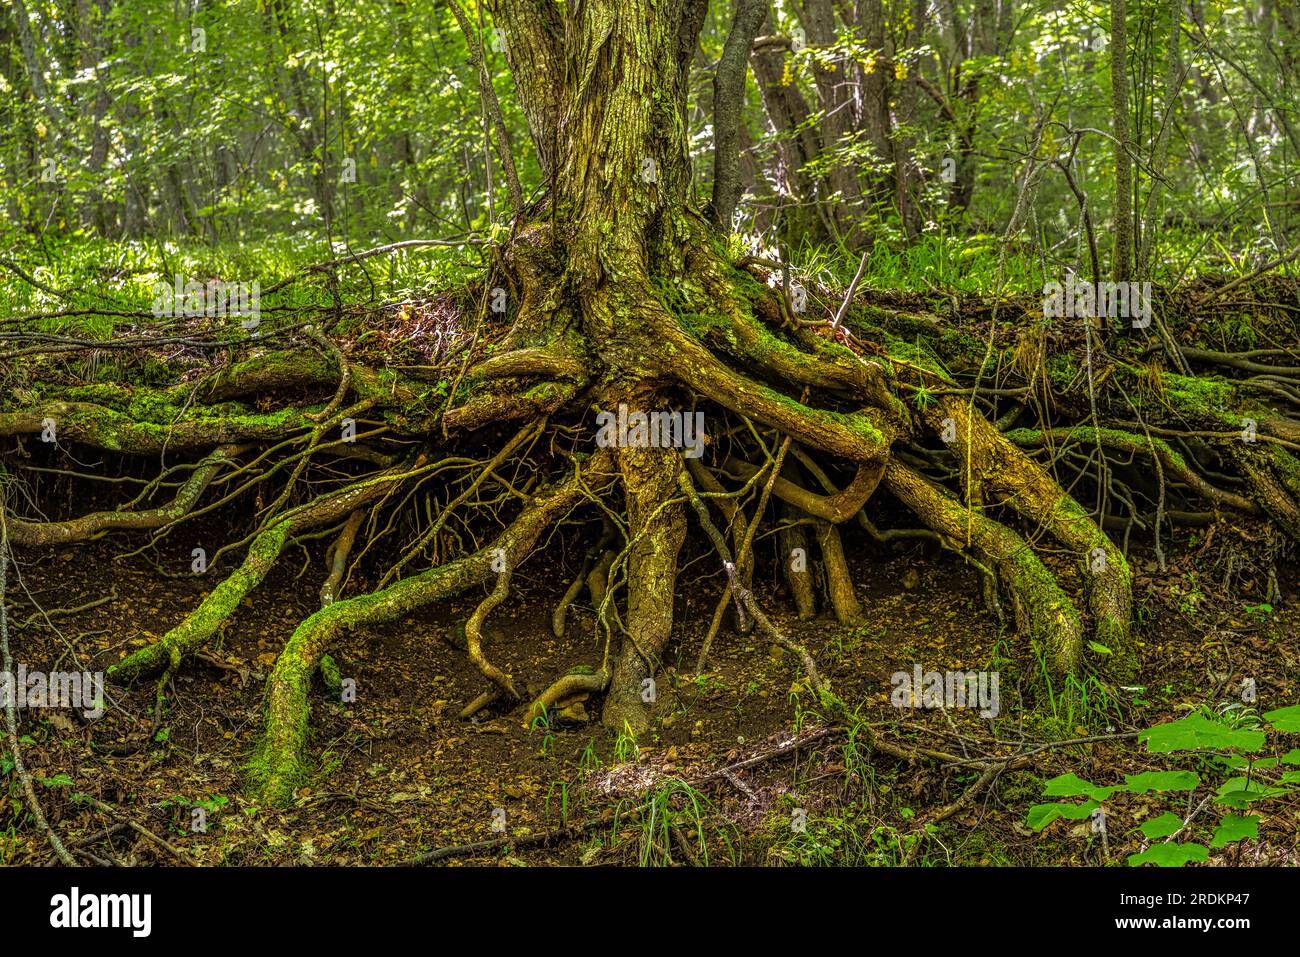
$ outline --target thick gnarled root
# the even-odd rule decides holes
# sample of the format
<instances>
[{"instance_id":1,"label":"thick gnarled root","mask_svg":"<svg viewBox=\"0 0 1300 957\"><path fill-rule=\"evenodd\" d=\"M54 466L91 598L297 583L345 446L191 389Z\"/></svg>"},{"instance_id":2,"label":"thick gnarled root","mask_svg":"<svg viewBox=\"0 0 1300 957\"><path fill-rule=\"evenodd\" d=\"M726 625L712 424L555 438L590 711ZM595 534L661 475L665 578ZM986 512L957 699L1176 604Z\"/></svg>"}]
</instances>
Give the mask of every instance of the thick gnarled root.
<instances>
[{"instance_id":1,"label":"thick gnarled root","mask_svg":"<svg viewBox=\"0 0 1300 957\"><path fill-rule=\"evenodd\" d=\"M1089 515L1055 480L984 418L974 413L962 397L944 396L925 416L938 435L946 432L951 449L958 458L962 482L976 501L992 499L1013 509L1053 537L1076 555L1087 581L1088 606L1093 615L1096 640L1112 654L1107 665L1114 676L1124 681L1136 674L1137 660L1130 638L1131 606L1131 572L1124 554Z\"/></svg>"},{"instance_id":2,"label":"thick gnarled root","mask_svg":"<svg viewBox=\"0 0 1300 957\"><path fill-rule=\"evenodd\" d=\"M1019 630L1044 647L1058 672L1072 673L1082 659L1083 627L1079 612L1053 576L1026 542L1010 528L966 507L949 491L935 484L907 465L894 461L886 472L885 483L890 492L911 509L932 529L955 547L961 548L968 541L993 563L1010 596Z\"/></svg>"},{"instance_id":3,"label":"thick gnarled root","mask_svg":"<svg viewBox=\"0 0 1300 957\"><path fill-rule=\"evenodd\" d=\"M286 643L268 680L265 733L247 767L251 793L270 803L286 803L306 776L305 755L310 716L309 685L323 653L347 630L399 618L422 606L451 597L473 586L490 581L505 568L514 568L528 556L545 527L585 496L604 487L613 479L609 454L602 451L591 456L568 478L535 497L491 543L473 553L399 581L379 591L334 602L305 619Z\"/></svg>"},{"instance_id":4,"label":"thick gnarled root","mask_svg":"<svg viewBox=\"0 0 1300 957\"><path fill-rule=\"evenodd\" d=\"M180 624L166 633L159 641L138 650L108 669L110 679L123 682L164 670L174 671L186 657L201 649L231 617L247 595L263 581L290 540L308 529L326 526L378 498L410 474L409 470L398 468L321 497L303 506L290 510L255 537L242 564L221 582Z\"/></svg>"},{"instance_id":5,"label":"thick gnarled root","mask_svg":"<svg viewBox=\"0 0 1300 957\"><path fill-rule=\"evenodd\" d=\"M676 494L678 476L682 471L682 459L675 449L619 448L617 458L627 502L629 544L626 623L627 627L614 667L602 714L603 723L614 730L639 737L650 725L646 704L653 698L646 694L672 630L678 554L686 532L681 500Z\"/></svg>"}]
</instances>

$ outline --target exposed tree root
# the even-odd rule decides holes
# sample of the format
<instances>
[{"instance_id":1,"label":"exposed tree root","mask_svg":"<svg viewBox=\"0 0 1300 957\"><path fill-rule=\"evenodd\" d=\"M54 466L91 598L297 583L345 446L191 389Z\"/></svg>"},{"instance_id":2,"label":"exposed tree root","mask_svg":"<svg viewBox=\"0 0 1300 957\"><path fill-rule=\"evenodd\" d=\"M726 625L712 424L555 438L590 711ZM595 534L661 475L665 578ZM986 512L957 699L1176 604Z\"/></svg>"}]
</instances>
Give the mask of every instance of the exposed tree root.
<instances>
[{"instance_id":1,"label":"exposed tree root","mask_svg":"<svg viewBox=\"0 0 1300 957\"><path fill-rule=\"evenodd\" d=\"M496 568L497 574L495 585L487 597L478 605L466 624L467 652L470 658L488 680L497 686L514 701L520 698L511 675L505 673L488 661L482 651L481 627L488 614L504 600L508 594L512 571L505 561L504 555L498 555L503 567Z\"/></svg>"},{"instance_id":2,"label":"exposed tree root","mask_svg":"<svg viewBox=\"0 0 1300 957\"><path fill-rule=\"evenodd\" d=\"M337 601L317 611L303 622L286 643L268 680L266 731L249 765L250 783L254 793L273 803L285 801L305 776L304 756L310 709L308 698L309 680L326 648L346 631L367 624L393 620L431 602L443 600L477 584L492 580L502 567L514 568L526 558L546 526L562 512L581 500L590 488L601 488L613 478L608 454L600 451L578 467L571 476L541 493L489 544L465 556L397 582L377 592Z\"/></svg>"},{"instance_id":3,"label":"exposed tree root","mask_svg":"<svg viewBox=\"0 0 1300 957\"><path fill-rule=\"evenodd\" d=\"M607 520L603 525L601 536L586 552L582 565L553 611L552 618L552 632L557 639L564 636L568 610L581 592L585 588L592 594L593 602L598 604L603 596L603 580L615 555L609 548L615 537L615 531ZM600 565L604 565L604 573L600 577L600 585L593 585L591 576ZM598 588L601 594L596 594Z\"/></svg>"},{"instance_id":4,"label":"exposed tree root","mask_svg":"<svg viewBox=\"0 0 1300 957\"><path fill-rule=\"evenodd\" d=\"M975 414L961 397L943 396L924 416L936 433L948 428L952 441L948 444L962 465L959 475L965 487L980 499L991 498L1010 507L1074 552L1088 582L1088 598L1098 642L1113 654L1112 669L1121 677L1131 678L1138 664L1129 637L1131 614L1131 575L1125 556L1080 505L1045 472L984 418ZM1059 660L1078 663L1074 651Z\"/></svg>"},{"instance_id":5,"label":"exposed tree root","mask_svg":"<svg viewBox=\"0 0 1300 957\"><path fill-rule=\"evenodd\" d=\"M616 452L622 484L626 494L629 543L626 632L614 664L610 688L605 700L603 718L605 725L640 736L650 725L646 705L655 698L650 693L661 653L671 635L676 584L677 557L686 533L681 500L676 497L677 476L683 472L682 459L676 449L621 448Z\"/></svg>"},{"instance_id":6,"label":"exposed tree root","mask_svg":"<svg viewBox=\"0 0 1300 957\"><path fill-rule=\"evenodd\" d=\"M1025 541L1011 529L965 507L952 493L933 483L908 466L895 460L886 472L885 482L890 491L910 508L932 529L958 549L969 542L992 560L1009 592L1019 628L1033 640L1041 642L1059 671L1067 673L1073 670L1082 658L1083 626L1078 611L1052 575Z\"/></svg>"},{"instance_id":7,"label":"exposed tree root","mask_svg":"<svg viewBox=\"0 0 1300 957\"><path fill-rule=\"evenodd\" d=\"M319 608L290 635L268 682L265 735L249 765L253 789L267 800L283 801L305 777L310 676L349 629L396 618L477 585L491 584L465 625L465 651L489 684L461 713L520 703L522 682L488 659L482 624L509 596L513 574L546 530L583 505L604 520L552 614L552 632L562 637L573 606L586 590L605 646L598 669L561 675L521 709L524 724L573 694L602 694L605 725L637 736L649 726L657 669L670 639L689 500L728 578L701 647L701 667L730 607L738 630L754 629L797 655L827 714L840 707L806 650L785 636L755 597L755 568L771 554L754 546L773 532L787 590L801 619L819 608L809 550L816 541L827 608L845 625L861 621L844 531L855 521L878 544L921 537L961 553L984 573L985 598L996 613L1005 597L1019 631L1063 673L1085 664L1088 633L1112 653L1099 661L1113 678L1129 678L1137 665L1130 630L1131 574L1123 552L1105 531L1137 524L1157 536L1168 522L1212 523L1219 512L1270 519L1294 540L1300 533L1300 423L1248 396L1273 395L1294 370L1261 370L1253 358L1188 355L1247 376L1238 383L1189 377L1094 352L1086 370L1072 353L1050 358L1034 324L1013 344L984 342L930 316L846 300L832 318L794 314L788 280L749 263L762 282L734 269L702 220L670 216L645 220L645 245L614 248L541 219L520 224L490 279L509 287L515 312L506 320L490 316L484 295L472 344L426 382L374 364L320 330L289 326L271 351L267 339L201 342L193 348L231 350L232 363L203 377L157 388L95 384L25 393L19 408L0 408L0 431L28 458L23 436L58 433L45 454L56 457L76 443L127 455L188 462L162 469L138 499L175 488L173 501L147 510L134 503L57 522L9 517L10 540L30 548L83 541L116 531L151 531L156 539L234 502L247 507L252 526L214 552L245 550L241 562L175 629L109 669L116 680L172 671L213 638L293 542L330 538ZM592 452L592 415L621 405L640 411L703 409L708 421L695 451L634 442ZM870 513L881 488L917 515L924 528L878 529ZM1048 538L1063 546L1084 582L1077 605L1045 563ZM379 565L372 594L341 596L350 567ZM535 490L565 459L575 464L568 477ZM1132 461L1155 464L1151 486ZM714 527L705 507L711 502L725 521ZM456 451L429 465L420 455Z\"/></svg>"},{"instance_id":8,"label":"exposed tree root","mask_svg":"<svg viewBox=\"0 0 1300 957\"><path fill-rule=\"evenodd\" d=\"M607 657L600 668L591 673L567 673L554 681L536 697L526 711L524 725L528 727L536 716L545 714L557 703L572 696L582 693L599 694L607 689L610 679Z\"/></svg>"},{"instance_id":9,"label":"exposed tree root","mask_svg":"<svg viewBox=\"0 0 1300 957\"><path fill-rule=\"evenodd\" d=\"M805 621L816 615L816 602L808 559L808 540L805 528L795 522L795 512L787 506L782 511L782 527L778 534L778 551L782 558L782 570L799 618Z\"/></svg>"},{"instance_id":10,"label":"exposed tree root","mask_svg":"<svg viewBox=\"0 0 1300 957\"><path fill-rule=\"evenodd\" d=\"M122 661L110 667L108 673L113 680L126 681L161 670L174 671L186 656L200 649L232 615L247 594L261 583L289 541L302 531L329 524L384 494L391 484L409 477L413 470L395 469L370 480L356 484L290 511L255 538L239 568L221 582L185 620L165 634L159 641L140 649Z\"/></svg>"},{"instance_id":11,"label":"exposed tree root","mask_svg":"<svg viewBox=\"0 0 1300 957\"><path fill-rule=\"evenodd\" d=\"M157 529L174 521L190 511L214 477L240 450L234 446L222 446L202 461L169 504L146 510L134 511L127 510L90 513L71 520L56 522L34 522L14 517L7 517L10 539L18 545L41 546L87 541L111 531L142 530Z\"/></svg>"},{"instance_id":12,"label":"exposed tree root","mask_svg":"<svg viewBox=\"0 0 1300 957\"><path fill-rule=\"evenodd\" d=\"M352 512L339 535L332 544L326 554L326 562L329 572L320 590L321 605L328 605L336 599L346 571L348 559L357 535L366 513L361 509L357 509Z\"/></svg>"},{"instance_id":13,"label":"exposed tree root","mask_svg":"<svg viewBox=\"0 0 1300 957\"><path fill-rule=\"evenodd\" d=\"M767 637L780 646L794 652L799 658L811 689L831 719L838 719L845 716L844 704L830 692L830 685L822 678L811 655L805 649L778 630L754 599L753 593L740 582L735 563L723 537L709 517L707 509L691 482L688 474L682 471L677 478L682 491L695 510L698 519L719 556L738 605L744 607Z\"/></svg>"},{"instance_id":14,"label":"exposed tree root","mask_svg":"<svg viewBox=\"0 0 1300 957\"><path fill-rule=\"evenodd\" d=\"M862 624L862 610L856 594L838 530L835 526L827 522L817 524L816 531L826 577L826 591L837 621L842 625L853 626Z\"/></svg>"}]
</instances>

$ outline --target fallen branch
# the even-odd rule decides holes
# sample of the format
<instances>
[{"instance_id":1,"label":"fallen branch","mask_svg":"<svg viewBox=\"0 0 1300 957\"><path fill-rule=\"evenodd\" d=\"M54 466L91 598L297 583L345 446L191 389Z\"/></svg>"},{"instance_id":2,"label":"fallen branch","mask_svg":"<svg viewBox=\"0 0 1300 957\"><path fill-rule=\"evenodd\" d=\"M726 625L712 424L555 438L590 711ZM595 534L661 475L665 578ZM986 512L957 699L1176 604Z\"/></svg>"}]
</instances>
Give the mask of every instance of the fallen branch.
<instances>
[{"instance_id":1,"label":"fallen branch","mask_svg":"<svg viewBox=\"0 0 1300 957\"><path fill-rule=\"evenodd\" d=\"M164 849L187 866L199 866L190 856L167 841L128 817L113 806L84 793L77 793L72 797L75 801L86 803L103 813L119 818L123 823L144 838Z\"/></svg>"}]
</instances>

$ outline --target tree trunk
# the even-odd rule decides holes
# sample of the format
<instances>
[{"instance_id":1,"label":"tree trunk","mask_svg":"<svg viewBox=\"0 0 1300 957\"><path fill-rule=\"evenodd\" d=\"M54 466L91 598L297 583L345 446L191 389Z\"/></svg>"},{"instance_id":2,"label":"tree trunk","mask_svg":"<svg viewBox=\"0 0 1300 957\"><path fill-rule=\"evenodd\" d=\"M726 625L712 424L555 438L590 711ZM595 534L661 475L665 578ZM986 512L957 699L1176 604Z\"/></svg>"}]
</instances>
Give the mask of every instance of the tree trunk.
<instances>
[{"instance_id":1,"label":"tree trunk","mask_svg":"<svg viewBox=\"0 0 1300 957\"><path fill-rule=\"evenodd\" d=\"M1182 66L1180 53L1182 0L1168 0L1169 31L1167 39L1166 66L1160 124L1153 152L1151 189L1148 200L1137 267L1139 279L1150 276L1150 258L1161 218L1165 165L1168 154L1168 146L1181 93L1182 77Z\"/></svg>"},{"instance_id":2,"label":"tree trunk","mask_svg":"<svg viewBox=\"0 0 1300 957\"><path fill-rule=\"evenodd\" d=\"M743 114L745 82L748 72L749 52L767 11L767 0L739 0L731 29L715 72L713 118L715 144L713 196L708 216L717 228L728 230L742 191L739 148Z\"/></svg>"},{"instance_id":3,"label":"tree trunk","mask_svg":"<svg viewBox=\"0 0 1300 957\"><path fill-rule=\"evenodd\" d=\"M1115 236L1112 263L1112 277L1114 281L1126 281L1130 277L1133 255L1133 235L1132 168L1130 150L1126 33L1127 0L1110 0L1111 32L1109 44L1112 92L1112 120L1113 152L1115 168L1114 207Z\"/></svg>"}]
</instances>

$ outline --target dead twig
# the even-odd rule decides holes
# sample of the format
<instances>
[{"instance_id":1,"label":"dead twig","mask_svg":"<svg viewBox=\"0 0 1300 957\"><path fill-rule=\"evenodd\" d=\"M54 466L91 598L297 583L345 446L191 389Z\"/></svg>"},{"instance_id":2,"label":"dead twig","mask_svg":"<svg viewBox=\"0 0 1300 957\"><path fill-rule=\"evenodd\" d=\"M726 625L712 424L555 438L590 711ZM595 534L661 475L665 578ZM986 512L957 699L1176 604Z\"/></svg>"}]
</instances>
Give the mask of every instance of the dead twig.
<instances>
[{"instance_id":1,"label":"dead twig","mask_svg":"<svg viewBox=\"0 0 1300 957\"><path fill-rule=\"evenodd\" d=\"M72 867L79 866L48 822L36 795L31 776L23 763L17 730L16 704L15 695L6 693L5 698L5 717L9 748L12 761L37 828L44 832L51 846L63 864ZM14 671L9 642L9 632L5 596L9 558L8 545L8 530L5 514L2 488L0 488L0 658L5 675L11 675Z\"/></svg>"},{"instance_id":2,"label":"dead twig","mask_svg":"<svg viewBox=\"0 0 1300 957\"><path fill-rule=\"evenodd\" d=\"M132 819L116 808L92 796L82 793L77 793L72 797L76 801L86 803L102 813L117 817L128 827L144 838L167 851L178 860L188 866L199 866L196 862L186 853Z\"/></svg>"}]
</instances>

